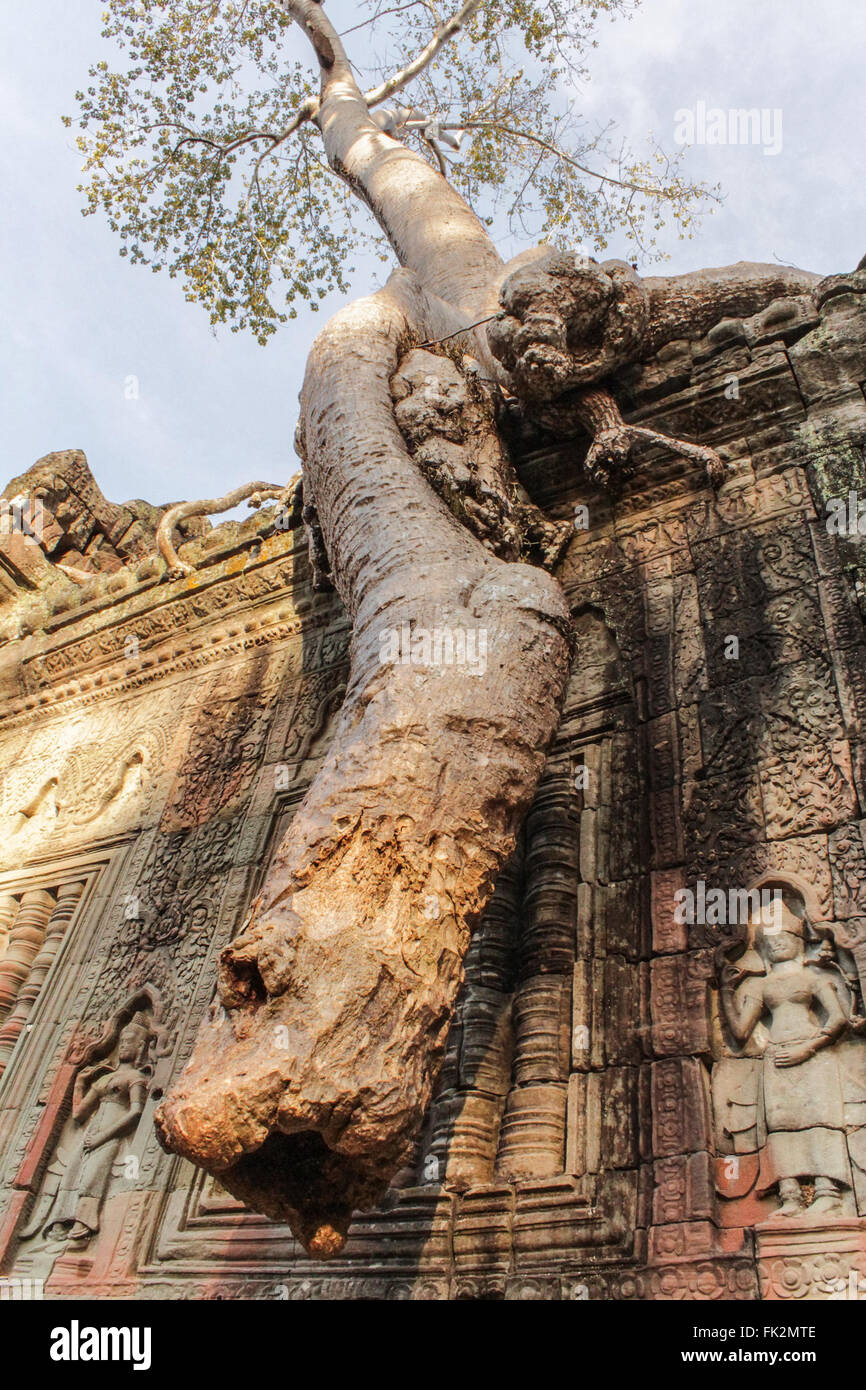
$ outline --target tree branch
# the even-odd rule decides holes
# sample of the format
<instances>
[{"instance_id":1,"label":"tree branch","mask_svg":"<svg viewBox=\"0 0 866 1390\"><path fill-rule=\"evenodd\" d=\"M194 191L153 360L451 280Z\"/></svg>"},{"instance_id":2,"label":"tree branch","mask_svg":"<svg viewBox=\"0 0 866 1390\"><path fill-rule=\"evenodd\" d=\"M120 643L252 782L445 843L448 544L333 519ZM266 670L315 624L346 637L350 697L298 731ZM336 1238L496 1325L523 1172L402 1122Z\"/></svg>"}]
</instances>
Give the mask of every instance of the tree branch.
<instances>
[{"instance_id":1,"label":"tree branch","mask_svg":"<svg viewBox=\"0 0 866 1390\"><path fill-rule=\"evenodd\" d=\"M363 197L384 230L402 265L414 271L428 290L471 316L481 307L480 299L503 264L486 229L459 193L421 155L381 130L370 117L368 99L358 87L342 42L320 5L310 0L281 0L285 10L309 34L318 29L333 55L333 63L322 65L320 103L316 119L322 133L329 164L355 192ZM421 71L446 40L477 7L481 0L467 0L449 21L444 23L422 53L389 81L398 85ZM427 217L418 219L416 209L426 204ZM386 83L374 95L391 89Z\"/></svg>"},{"instance_id":2,"label":"tree branch","mask_svg":"<svg viewBox=\"0 0 866 1390\"><path fill-rule=\"evenodd\" d=\"M401 13L407 10L421 6L427 9L438 23L438 16L427 0L409 0L408 4L399 5L380 10L369 18L339 33L342 38L363 28L374 24L379 20L387 15Z\"/></svg>"},{"instance_id":3,"label":"tree branch","mask_svg":"<svg viewBox=\"0 0 866 1390\"><path fill-rule=\"evenodd\" d=\"M271 145L257 158L251 175L250 188L254 186L258 187L258 177L261 166L266 159L308 120L313 118L318 111L319 103L317 98L309 97L301 105L284 132L278 137L273 137Z\"/></svg>"},{"instance_id":4,"label":"tree branch","mask_svg":"<svg viewBox=\"0 0 866 1390\"><path fill-rule=\"evenodd\" d=\"M457 12L438 26L428 43L411 61L382 83L362 94L368 108L378 104L401 89L427 68L445 44L463 28L466 22L480 6L483 0L466 0ZM335 52L333 40L337 33L326 32L310 13L310 7L316 0L280 0L282 6L307 32L318 55L321 42L331 61L322 64L327 70L339 59L349 64L342 46ZM283 138L294 132L304 120L315 119L319 108L319 100L311 98L304 105ZM398 9L409 8L401 5Z\"/></svg>"},{"instance_id":5,"label":"tree branch","mask_svg":"<svg viewBox=\"0 0 866 1390\"><path fill-rule=\"evenodd\" d=\"M467 21L480 7L482 0L466 0L456 13L439 26L424 49L413 59L395 74L377 87L370 90L364 94L368 107L377 104L403 87L429 65L444 45L462 29Z\"/></svg>"},{"instance_id":6,"label":"tree branch","mask_svg":"<svg viewBox=\"0 0 866 1390\"><path fill-rule=\"evenodd\" d=\"M611 175L606 175L584 166L557 146L527 131L505 126L495 120L487 121L466 121L458 125L443 125L442 129L495 129L502 134L532 143L583 173L587 176L623 189L653 197L661 197L672 196L665 193L664 189L618 179Z\"/></svg>"}]
</instances>

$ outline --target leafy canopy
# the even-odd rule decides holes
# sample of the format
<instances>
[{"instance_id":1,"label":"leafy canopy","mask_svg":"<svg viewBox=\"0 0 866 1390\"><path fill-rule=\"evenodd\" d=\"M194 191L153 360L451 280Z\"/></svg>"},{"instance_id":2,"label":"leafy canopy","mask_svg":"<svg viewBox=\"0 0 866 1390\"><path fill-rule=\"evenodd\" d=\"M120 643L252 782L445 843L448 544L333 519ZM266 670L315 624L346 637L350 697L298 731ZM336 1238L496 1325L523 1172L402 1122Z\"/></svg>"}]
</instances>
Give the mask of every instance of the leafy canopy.
<instances>
[{"instance_id":1,"label":"leafy canopy","mask_svg":"<svg viewBox=\"0 0 866 1390\"><path fill-rule=\"evenodd\" d=\"M276 0L109 0L102 17L107 56L92 65L88 89L77 93L79 146L85 156L84 214L103 210L122 243L121 254L181 279L187 299L203 303L213 323L251 330L261 343L305 301L313 310L330 290L347 291L357 249L384 242L365 207L327 164L318 127L306 117L319 89L318 67L307 38ZM655 148L642 163L615 142L611 127L591 132L572 107L602 12L628 14L639 0L487 0L396 98L430 118L399 129L398 135L444 171L450 182L497 232L603 249L614 229L626 229L633 255L657 259L656 234L670 217L687 236L703 200L717 193L683 178L676 160ZM364 92L405 67L455 11L427 0L362 0L328 5ZM467 132L457 151L457 127Z\"/></svg>"}]
</instances>

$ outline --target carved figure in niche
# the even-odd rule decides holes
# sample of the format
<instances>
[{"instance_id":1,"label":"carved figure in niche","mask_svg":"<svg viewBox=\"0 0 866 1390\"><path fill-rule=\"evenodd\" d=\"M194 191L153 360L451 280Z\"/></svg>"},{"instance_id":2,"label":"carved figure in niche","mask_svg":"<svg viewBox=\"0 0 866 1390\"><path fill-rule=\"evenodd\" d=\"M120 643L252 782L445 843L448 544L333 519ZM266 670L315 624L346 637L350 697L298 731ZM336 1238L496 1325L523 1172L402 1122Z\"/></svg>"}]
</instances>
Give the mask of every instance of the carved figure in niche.
<instances>
[{"instance_id":1,"label":"carved figure in niche","mask_svg":"<svg viewBox=\"0 0 866 1390\"><path fill-rule=\"evenodd\" d=\"M99 1060L83 1063L75 1079L70 1120L61 1140L55 1160L48 1168L43 1196L34 1219L22 1234L22 1240L41 1234L46 1241L86 1242L98 1232L102 1207L122 1140L134 1131L143 1113L153 1074L152 1053L159 1034L146 1013L136 1012L124 1025L121 1014L110 1026L108 1048L98 1044Z\"/></svg>"},{"instance_id":2,"label":"carved figure in niche","mask_svg":"<svg viewBox=\"0 0 866 1390\"><path fill-rule=\"evenodd\" d=\"M866 1188L866 1055L856 1036L866 1030L856 973L834 942L830 928L811 924L803 895L789 883L768 884L778 895L752 914L746 940L719 948L720 1006L735 1043L748 1047L755 1059L745 1082L728 1094L726 1127L737 1153L756 1147L760 1158L756 1190L761 1195L775 1189L779 1203L775 1217L800 1217L807 1211L804 1184L815 1185L808 1217L839 1216L851 1211L852 1190L862 1211Z\"/></svg>"}]
</instances>

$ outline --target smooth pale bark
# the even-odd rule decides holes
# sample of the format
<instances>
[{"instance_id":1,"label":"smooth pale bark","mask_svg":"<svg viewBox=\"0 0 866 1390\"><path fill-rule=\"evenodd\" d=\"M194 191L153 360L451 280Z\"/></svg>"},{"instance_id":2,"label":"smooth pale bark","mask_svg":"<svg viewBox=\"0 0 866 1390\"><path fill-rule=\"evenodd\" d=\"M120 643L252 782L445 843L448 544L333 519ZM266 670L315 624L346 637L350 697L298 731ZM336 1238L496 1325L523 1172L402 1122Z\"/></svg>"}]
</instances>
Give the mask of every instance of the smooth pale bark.
<instances>
[{"instance_id":1,"label":"smooth pale bark","mask_svg":"<svg viewBox=\"0 0 866 1390\"><path fill-rule=\"evenodd\" d=\"M465 311L467 323L477 310L487 288L503 264L480 220L439 173L403 144L383 133L370 117L365 100L358 87L339 38L319 5L307 0L283 6L312 35L319 35L325 44L322 94L318 119L329 162L369 206L385 232L402 266L416 271L428 292Z\"/></svg>"}]
</instances>

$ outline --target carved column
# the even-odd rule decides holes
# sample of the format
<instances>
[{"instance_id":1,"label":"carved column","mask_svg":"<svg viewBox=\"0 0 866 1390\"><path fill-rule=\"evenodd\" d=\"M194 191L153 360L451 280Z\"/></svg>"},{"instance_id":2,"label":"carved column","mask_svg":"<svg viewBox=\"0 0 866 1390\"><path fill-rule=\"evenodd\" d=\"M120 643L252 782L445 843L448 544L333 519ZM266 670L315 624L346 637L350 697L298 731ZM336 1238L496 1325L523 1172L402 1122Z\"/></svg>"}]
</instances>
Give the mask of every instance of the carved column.
<instances>
[{"instance_id":1,"label":"carved column","mask_svg":"<svg viewBox=\"0 0 866 1390\"><path fill-rule=\"evenodd\" d=\"M440 1082L440 1095L434 1105L431 1139L426 1172L436 1174L448 1187L465 1188L491 1182L503 1108L509 1085L512 1042L511 1016L522 867L520 847L499 875L497 885L467 954L465 987L452 1030Z\"/></svg>"},{"instance_id":2,"label":"carved column","mask_svg":"<svg viewBox=\"0 0 866 1390\"><path fill-rule=\"evenodd\" d=\"M510 996L514 989L517 941L519 933L520 904L523 868L523 852L520 843L513 856L500 872L493 894L485 910L482 923L472 939L466 959L467 994L478 987L495 990Z\"/></svg>"},{"instance_id":3,"label":"carved column","mask_svg":"<svg viewBox=\"0 0 866 1390\"><path fill-rule=\"evenodd\" d=\"M523 934L520 946L519 976L526 981L540 975L558 974L568 977L573 969L575 952L577 882L579 856L579 816L576 791L568 768L558 767L545 773L527 820L526 879Z\"/></svg>"},{"instance_id":4,"label":"carved column","mask_svg":"<svg viewBox=\"0 0 866 1390\"><path fill-rule=\"evenodd\" d=\"M59 948L67 927L83 891L84 881L63 884L57 891L57 900L49 919L43 940L26 978L20 987L15 1004L0 1032L0 1074L4 1071L16 1042L26 1024L42 986Z\"/></svg>"},{"instance_id":5,"label":"carved column","mask_svg":"<svg viewBox=\"0 0 866 1390\"><path fill-rule=\"evenodd\" d=\"M579 845L577 796L569 769L555 767L546 772L527 821L526 878L523 933L519 955L519 981L514 1003L515 1041L512 1084L503 1118L497 1172L507 1179L548 1177L564 1171L567 1081L569 1072L571 987L575 952Z\"/></svg>"},{"instance_id":6,"label":"carved column","mask_svg":"<svg viewBox=\"0 0 866 1390\"><path fill-rule=\"evenodd\" d=\"M46 928L55 904L54 895L42 889L34 889L26 892L22 895L18 912L10 932L6 951L0 963L0 1023L6 1018L13 1007L44 940Z\"/></svg>"}]
</instances>

